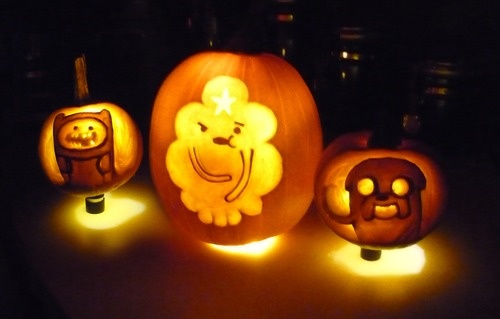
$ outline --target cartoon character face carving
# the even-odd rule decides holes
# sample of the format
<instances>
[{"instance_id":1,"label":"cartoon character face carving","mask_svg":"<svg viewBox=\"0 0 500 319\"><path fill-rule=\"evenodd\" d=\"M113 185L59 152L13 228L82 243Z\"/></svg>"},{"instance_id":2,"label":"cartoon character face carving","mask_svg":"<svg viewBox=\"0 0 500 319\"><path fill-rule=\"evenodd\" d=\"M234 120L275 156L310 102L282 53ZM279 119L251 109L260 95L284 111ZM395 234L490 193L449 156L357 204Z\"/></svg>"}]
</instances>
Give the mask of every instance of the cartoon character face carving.
<instances>
[{"instance_id":1,"label":"cartoon character face carving","mask_svg":"<svg viewBox=\"0 0 500 319\"><path fill-rule=\"evenodd\" d=\"M262 195L267 194L277 186L282 176L282 159L275 147L267 142L275 135L277 128L277 120L271 109L256 102L248 101L248 90L246 84L240 80L229 76L218 76L207 82L202 93L202 103L192 102L182 107L176 115L175 128L177 139L169 146L166 156L166 166L172 180L181 190L181 199L186 207L197 214L200 221L206 224L214 224L218 226L235 225L239 224L243 214L252 216L260 214L262 210Z\"/></svg>"},{"instance_id":2,"label":"cartoon character face carving","mask_svg":"<svg viewBox=\"0 0 500 319\"><path fill-rule=\"evenodd\" d=\"M107 128L102 121L92 118L77 118L72 120L67 121L63 126L59 128L57 139L60 145L66 149L81 150L85 150L95 148L106 141L107 133Z\"/></svg>"},{"instance_id":3,"label":"cartoon character face carving","mask_svg":"<svg viewBox=\"0 0 500 319\"><path fill-rule=\"evenodd\" d=\"M416 165L406 160L393 158L376 158L363 161L351 170L346 178L345 187L349 193L350 215L345 217L337 217L341 222L352 224L358 237L364 244L381 246L397 241L404 241L410 238L417 238L422 217L420 192L425 189L426 181L424 174Z\"/></svg>"},{"instance_id":4,"label":"cartoon character face carving","mask_svg":"<svg viewBox=\"0 0 500 319\"><path fill-rule=\"evenodd\" d=\"M109 110L103 110L98 113L84 112L67 115L61 113L56 116L53 126L54 148L58 165L66 184L82 187L100 185L110 181L114 172L113 165L114 161L113 144L113 134L111 116Z\"/></svg>"}]
</instances>

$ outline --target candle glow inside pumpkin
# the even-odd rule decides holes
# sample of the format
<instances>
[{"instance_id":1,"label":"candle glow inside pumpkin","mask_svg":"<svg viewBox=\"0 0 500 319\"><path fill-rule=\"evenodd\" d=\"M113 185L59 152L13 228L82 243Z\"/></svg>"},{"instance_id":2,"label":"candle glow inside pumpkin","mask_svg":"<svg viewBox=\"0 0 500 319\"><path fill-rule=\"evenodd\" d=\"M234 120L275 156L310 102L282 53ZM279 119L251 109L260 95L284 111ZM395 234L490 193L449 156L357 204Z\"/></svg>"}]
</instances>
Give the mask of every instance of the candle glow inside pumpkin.
<instances>
[{"instance_id":1,"label":"candle glow inside pumpkin","mask_svg":"<svg viewBox=\"0 0 500 319\"><path fill-rule=\"evenodd\" d=\"M192 102L181 108L177 114L175 121L176 140L170 145L166 157L166 165L173 182L182 189L181 200L190 211L197 213L201 222L218 226L237 225L241 220L242 214L253 216L260 214L262 210L261 196L271 191L280 182L282 175L282 160L280 154L269 141L275 135L277 128L277 120L271 109L259 103L248 101L248 90L244 82L233 77L219 76L207 82L202 95L202 103Z\"/></svg>"},{"instance_id":2,"label":"candle glow inside pumpkin","mask_svg":"<svg viewBox=\"0 0 500 319\"><path fill-rule=\"evenodd\" d=\"M64 190L77 195L89 196L98 195L120 186L132 177L138 169L142 156L142 141L140 132L128 114L118 106L110 103L98 103L75 107L67 107L56 110L46 120L42 128L39 145L39 155L43 169L50 181Z\"/></svg>"}]
</instances>

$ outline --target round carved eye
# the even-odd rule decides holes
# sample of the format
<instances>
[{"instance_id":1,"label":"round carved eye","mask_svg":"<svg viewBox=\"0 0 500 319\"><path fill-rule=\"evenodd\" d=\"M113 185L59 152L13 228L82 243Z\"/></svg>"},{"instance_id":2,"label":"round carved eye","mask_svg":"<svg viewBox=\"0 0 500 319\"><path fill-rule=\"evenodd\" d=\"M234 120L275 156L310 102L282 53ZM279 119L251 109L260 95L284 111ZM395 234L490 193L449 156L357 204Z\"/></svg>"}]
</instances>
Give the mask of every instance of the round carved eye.
<instances>
[{"instance_id":1,"label":"round carved eye","mask_svg":"<svg viewBox=\"0 0 500 319\"><path fill-rule=\"evenodd\" d=\"M404 178L398 178L394 180L392 184L392 190L394 193L395 194L399 196L403 196L407 195L410 190L410 185L408 181Z\"/></svg>"},{"instance_id":2,"label":"round carved eye","mask_svg":"<svg viewBox=\"0 0 500 319\"><path fill-rule=\"evenodd\" d=\"M357 189L360 194L364 196L366 196L370 195L374 192L375 186L375 185L372 179L368 178L363 178L357 182Z\"/></svg>"},{"instance_id":3,"label":"round carved eye","mask_svg":"<svg viewBox=\"0 0 500 319\"><path fill-rule=\"evenodd\" d=\"M78 130L78 126L74 126L73 129L74 130L76 130L74 131Z\"/></svg>"},{"instance_id":4,"label":"round carved eye","mask_svg":"<svg viewBox=\"0 0 500 319\"><path fill-rule=\"evenodd\" d=\"M94 129L93 126L90 126L87 128L91 131Z\"/></svg>"},{"instance_id":5,"label":"round carved eye","mask_svg":"<svg viewBox=\"0 0 500 319\"><path fill-rule=\"evenodd\" d=\"M241 128L239 127L235 127L233 131L235 134L240 134L241 132Z\"/></svg>"}]
</instances>

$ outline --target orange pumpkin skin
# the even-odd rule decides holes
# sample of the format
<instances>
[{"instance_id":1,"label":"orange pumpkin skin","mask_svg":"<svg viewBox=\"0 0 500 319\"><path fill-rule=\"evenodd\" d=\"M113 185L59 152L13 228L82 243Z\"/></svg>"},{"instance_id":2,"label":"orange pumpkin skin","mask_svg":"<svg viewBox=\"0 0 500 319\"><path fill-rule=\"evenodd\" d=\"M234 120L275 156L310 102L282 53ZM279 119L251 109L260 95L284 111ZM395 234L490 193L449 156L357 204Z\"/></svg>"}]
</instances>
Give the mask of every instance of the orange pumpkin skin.
<instances>
[{"instance_id":1,"label":"orange pumpkin skin","mask_svg":"<svg viewBox=\"0 0 500 319\"><path fill-rule=\"evenodd\" d=\"M284 60L269 54L250 55L219 52L203 52L190 57L175 68L162 83L156 98L152 114L150 137L150 163L153 182L165 210L177 227L198 240L217 244L230 245L242 244L267 238L284 232L292 228L308 210L314 196L314 174L322 152L322 134L316 105L306 84L296 70Z\"/></svg>"},{"instance_id":2,"label":"orange pumpkin skin","mask_svg":"<svg viewBox=\"0 0 500 319\"><path fill-rule=\"evenodd\" d=\"M368 144L371 137L371 132L357 132L343 135L332 142L325 151L317 171L315 186L315 206L325 223L337 234L350 242L369 249L386 249L403 247L416 243L425 236L436 226L445 210L447 195L447 187L445 177L434 153L428 146L417 140L403 139L396 149L369 148ZM400 182L405 184L405 190L397 189ZM366 178L374 180L374 183L364 184Z\"/></svg>"},{"instance_id":3,"label":"orange pumpkin skin","mask_svg":"<svg viewBox=\"0 0 500 319\"><path fill-rule=\"evenodd\" d=\"M122 185L130 179L136 172L141 162L143 151L141 133L132 118L121 108L114 104L104 102L79 106L70 106L56 110L45 121L41 131L38 151L43 170L51 182L67 192L76 195L89 197L105 193Z\"/></svg>"}]
</instances>

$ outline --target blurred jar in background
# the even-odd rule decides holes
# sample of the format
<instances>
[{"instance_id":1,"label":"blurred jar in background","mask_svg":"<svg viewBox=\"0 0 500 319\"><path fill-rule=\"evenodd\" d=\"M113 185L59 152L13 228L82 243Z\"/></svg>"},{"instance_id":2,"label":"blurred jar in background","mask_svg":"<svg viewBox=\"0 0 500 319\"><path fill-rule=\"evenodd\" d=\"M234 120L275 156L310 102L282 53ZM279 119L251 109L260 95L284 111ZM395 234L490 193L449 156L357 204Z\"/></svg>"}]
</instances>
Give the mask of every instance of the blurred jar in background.
<instances>
[{"instance_id":1,"label":"blurred jar in background","mask_svg":"<svg viewBox=\"0 0 500 319\"><path fill-rule=\"evenodd\" d=\"M320 113L324 130L325 143L343 133L363 129L372 128L372 121L374 109L373 96L380 94L382 84L375 79L381 70L377 70L376 62L377 52L377 34L363 27L354 26L352 27L341 27L332 32L329 43L322 48L325 53L319 54L314 66L315 72L312 85Z\"/></svg>"},{"instance_id":2,"label":"blurred jar in background","mask_svg":"<svg viewBox=\"0 0 500 319\"><path fill-rule=\"evenodd\" d=\"M433 145L445 153L452 153L463 152L470 141L468 140L472 135L473 126L475 125L473 119L471 118L472 112L465 110L464 106L461 102L462 74L461 66L456 62L445 60L428 60L421 63L415 68L414 81L414 89L413 114L418 116L419 122L419 127L417 131L413 130L413 134Z\"/></svg>"}]
</instances>

